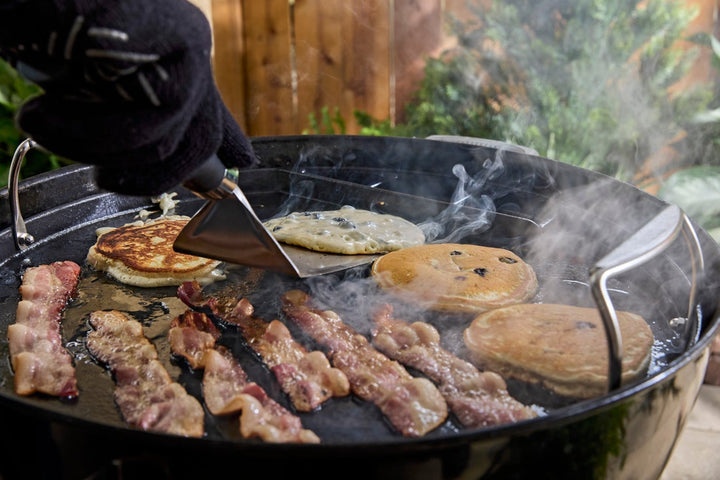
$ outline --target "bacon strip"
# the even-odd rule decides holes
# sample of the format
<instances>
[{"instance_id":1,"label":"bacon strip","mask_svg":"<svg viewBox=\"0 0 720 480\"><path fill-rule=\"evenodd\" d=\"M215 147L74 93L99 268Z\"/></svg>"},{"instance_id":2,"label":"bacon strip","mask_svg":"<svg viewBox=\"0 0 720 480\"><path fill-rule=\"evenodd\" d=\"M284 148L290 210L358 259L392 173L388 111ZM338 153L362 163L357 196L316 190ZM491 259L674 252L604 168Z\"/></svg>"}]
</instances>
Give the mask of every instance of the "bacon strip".
<instances>
[{"instance_id":1,"label":"bacon strip","mask_svg":"<svg viewBox=\"0 0 720 480\"><path fill-rule=\"evenodd\" d=\"M158 359L157 351L154 346L144 335L142 325L119 311L98 311L91 313L90 322L94 330L89 332L87 338L87 348L101 362L106 364L112 372L116 384L114 398L126 423L141 429L167 433L190 437L202 437L204 433L204 412L200 403L179 384L173 381L164 366Z\"/></svg>"},{"instance_id":2,"label":"bacon strip","mask_svg":"<svg viewBox=\"0 0 720 480\"><path fill-rule=\"evenodd\" d=\"M374 317L376 327L372 333L374 346L393 359L420 371L437 383L451 410L465 427L486 427L514 422L535 417L537 412L514 399L508 392L503 378L494 372L481 372L473 365L441 347L439 333L432 325L422 322L409 323L393 318L393 307L386 304L377 311Z\"/></svg>"},{"instance_id":3,"label":"bacon strip","mask_svg":"<svg viewBox=\"0 0 720 480\"><path fill-rule=\"evenodd\" d=\"M61 332L62 315L68 303L75 294L79 280L80 268L75 262L65 261L28 268L24 274L19 290L22 298L17 307L15 324L9 325L7 334L12 366L15 374L14 383L15 392L20 395L28 395L38 392L61 397L78 397L77 381L72 358L64 347Z\"/></svg>"},{"instance_id":4,"label":"bacon strip","mask_svg":"<svg viewBox=\"0 0 720 480\"><path fill-rule=\"evenodd\" d=\"M220 336L220 332L210 318L203 313L191 311L186 311L185 313L171 321L168 337L171 347L171 351L175 354L184 357L188 362L192 369L201 369L205 368L205 355L208 350L214 348L216 341Z\"/></svg>"},{"instance_id":5,"label":"bacon strip","mask_svg":"<svg viewBox=\"0 0 720 480\"><path fill-rule=\"evenodd\" d=\"M248 380L247 374L228 349L221 346L215 347L215 342L220 333L206 314L199 312L189 311L171 321L170 338L173 353L187 358L193 368L203 368L203 397L210 412L215 415L227 415L242 412L240 418L240 433L245 438L259 438L266 442L279 443L293 442L304 443L318 443L320 440L314 432L303 428L300 419L268 396L260 386Z\"/></svg>"},{"instance_id":6,"label":"bacon strip","mask_svg":"<svg viewBox=\"0 0 720 480\"><path fill-rule=\"evenodd\" d=\"M303 428L300 419L271 398L266 393L258 384L248 381L246 373L228 350L221 348L207 351L203 381L203 391L209 409L215 414L220 415L241 412L240 423L240 433L245 438L259 438L266 442L277 443L297 442L302 443L319 443L320 439L313 431Z\"/></svg>"},{"instance_id":7,"label":"bacon strip","mask_svg":"<svg viewBox=\"0 0 720 480\"><path fill-rule=\"evenodd\" d=\"M353 392L361 398L377 405L393 426L405 436L418 437L429 432L444 422L448 414L447 405L444 399L432 382L425 378L415 378L399 363L390 359L372 347L366 338L344 323L336 313L331 311L323 311L310 306L310 296L298 290L291 290L283 296L283 309L286 315L319 343L325 346L334 365L347 375Z\"/></svg>"},{"instance_id":8,"label":"bacon strip","mask_svg":"<svg viewBox=\"0 0 720 480\"><path fill-rule=\"evenodd\" d=\"M191 308L206 306L210 307L214 315L226 322L237 326L248 344L260 356L276 377L283 391L288 395L296 410L306 412L314 410L331 397L342 397L350 394L350 386L347 378L343 372L331 366L325 354L319 351L308 352L306 348L292 338L291 333L283 323L277 320L269 322L253 317L254 308L247 298L229 302L221 307L217 298L204 299L198 283L187 282L178 289L178 296Z\"/></svg>"}]
</instances>

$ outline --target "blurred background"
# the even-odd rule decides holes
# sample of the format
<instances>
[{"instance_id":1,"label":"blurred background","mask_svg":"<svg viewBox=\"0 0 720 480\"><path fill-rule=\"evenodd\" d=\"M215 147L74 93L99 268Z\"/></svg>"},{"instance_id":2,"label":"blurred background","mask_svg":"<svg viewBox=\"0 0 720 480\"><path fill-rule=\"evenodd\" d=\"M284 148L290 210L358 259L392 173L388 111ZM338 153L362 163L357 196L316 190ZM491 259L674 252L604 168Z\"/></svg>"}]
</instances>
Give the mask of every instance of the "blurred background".
<instances>
[{"instance_id":1,"label":"blurred background","mask_svg":"<svg viewBox=\"0 0 720 480\"><path fill-rule=\"evenodd\" d=\"M501 0L191 0L209 17L214 33L213 65L218 86L228 107L249 137L297 134L351 134L425 137L434 134L462 135L510 142L533 148L543 156L599 171L631 183L680 206L720 240L720 98L718 91L720 44L716 39L718 0ZM12 121L19 104L40 91L4 64L0 65L0 186L5 186L11 154L22 139ZM68 160L33 152L34 158L23 167L23 177L63 166Z\"/></svg>"}]
</instances>

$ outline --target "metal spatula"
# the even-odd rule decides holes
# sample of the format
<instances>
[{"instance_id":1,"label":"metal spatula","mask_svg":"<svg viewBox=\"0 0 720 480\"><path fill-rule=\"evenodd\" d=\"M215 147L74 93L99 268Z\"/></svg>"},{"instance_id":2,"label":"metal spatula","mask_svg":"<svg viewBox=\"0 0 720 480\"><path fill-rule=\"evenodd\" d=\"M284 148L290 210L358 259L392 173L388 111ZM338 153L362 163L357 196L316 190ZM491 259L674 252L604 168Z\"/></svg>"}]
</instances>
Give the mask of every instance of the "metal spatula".
<instances>
[{"instance_id":1,"label":"metal spatula","mask_svg":"<svg viewBox=\"0 0 720 480\"><path fill-rule=\"evenodd\" d=\"M223 163L214 156L200 168L193 178L185 183L186 187L198 195L209 200L191 219L175 240L174 249L180 252L283 273L301 278L335 272L372 262L379 255L351 255L329 254L280 244L264 226L241 190L229 176Z\"/></svg>"}]
</instances>

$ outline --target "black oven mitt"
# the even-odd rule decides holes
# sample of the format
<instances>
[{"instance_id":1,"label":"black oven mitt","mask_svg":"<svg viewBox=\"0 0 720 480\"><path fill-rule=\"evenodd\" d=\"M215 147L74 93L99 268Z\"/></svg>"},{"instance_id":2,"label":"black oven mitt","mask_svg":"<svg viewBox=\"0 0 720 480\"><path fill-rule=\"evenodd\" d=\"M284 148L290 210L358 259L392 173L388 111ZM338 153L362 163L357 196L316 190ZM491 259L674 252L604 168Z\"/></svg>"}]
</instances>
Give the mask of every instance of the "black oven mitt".
<instances>
[{"instance_id":1,"label":"black oven mitt","mask_svg":"<svg viewBox=\"0 0 720 480\"><path fill-rule=\"evenodd\" d=\"M210 62L212 40L209 22L198 8L184 0L4 0L0 4L0 55L43 89L44 93L22 105L16 120L19 128L49 151L77 162L97 165L97 180L100 187L129 195L154 195L167 191L187 179L196 168L215 153L227 167L248 167L257 163L251 145L225 106L215 85Z\"/></svg>"}]
</instances>

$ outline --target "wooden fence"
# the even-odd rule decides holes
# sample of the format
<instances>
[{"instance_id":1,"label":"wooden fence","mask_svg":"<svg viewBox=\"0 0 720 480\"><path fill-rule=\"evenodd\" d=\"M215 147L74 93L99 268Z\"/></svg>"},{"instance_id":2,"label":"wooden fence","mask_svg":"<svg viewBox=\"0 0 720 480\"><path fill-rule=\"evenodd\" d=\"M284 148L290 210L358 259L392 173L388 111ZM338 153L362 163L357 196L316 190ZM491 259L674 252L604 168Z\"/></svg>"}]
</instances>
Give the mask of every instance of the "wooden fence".
<instances>
[{"instance_id":1,"label":"wooden fence","mask_svg":"<svg viewBox=\"0 0 720 480\"><path fill-rule=\"evenodd\" d=\"M353 110L361 110L377 118L400 118L403 107L419 84L425 59L439 50L443 41L443 16L453 1L443 0L215 0L208 2L197 1L212 17L215 41L214 52L216 81L226 104L250 136L296 134L308 128L310 113L319 117L322 108L337 109L346 123L346 133L357 133L359 129L353 115Z\"/></svg>"},{"instance_id":2,"label":"wooden fence","mask_svg":"<svg viewBox=\"0 0 720 480\"><path fill-rule=\"evenodd\" d=\"M247 133L252 136L298 134L309 127L309 114L319 117L322 107L337 108L346 123L346 133L352 134L360 131L352 112L360 110L380 119L403 120L403 108L419 85L427 56L437 54L451 39L445 35L445 18L448 13L463 14L467 0L192 0L201 7L212 20L214 32L214 61L216 81L226 104ZM702 9L692 29L712 31L716 0L688 0ZM703 71L695 71L694 77L706 75Z\"/></svg>"}]
</instances>

